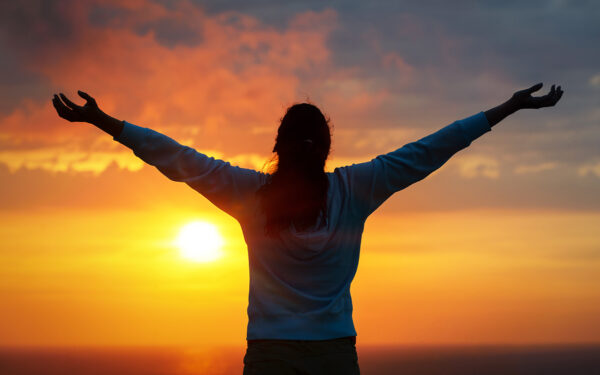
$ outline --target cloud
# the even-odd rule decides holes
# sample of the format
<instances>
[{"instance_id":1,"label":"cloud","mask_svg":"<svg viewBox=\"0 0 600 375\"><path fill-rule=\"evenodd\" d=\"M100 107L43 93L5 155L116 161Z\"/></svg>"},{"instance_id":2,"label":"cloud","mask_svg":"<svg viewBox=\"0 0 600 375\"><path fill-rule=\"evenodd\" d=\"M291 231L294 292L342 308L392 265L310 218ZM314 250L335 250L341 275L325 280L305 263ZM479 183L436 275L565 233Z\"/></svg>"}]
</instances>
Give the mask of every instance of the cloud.
<instances>
[{"instance_id":1,"label":"cloud","mask_svg":"<svg viewBox=\"0 0 600 375\"><path fill-rule=\"evenodd\" d=\"M51 172L90 172L95 176L101 174L105 169L114 164L119 168L133 172L138 171L144 166L144 162L133 154L131 150L121 151L91 151L79 148L50 147L27 150L0 151L0 164L4 164L10 172L14 173L21 169L31 170L39 169ZM226 155L217 150L198 149L200 152L218 159L225 160L236 166L263 171L269 159L264 155L254 153Z\"/></svg>"},{"instance_id":2,"label":"cloud","mask_svg":"<svg viewBox=\"0 0 600 375\"><path fill-rule=\"evenodd\" d=\"M94 190L113 183L117 192L123 183L161 183L156 171L146 166L138 170L141 161L108 136L90 125L72 124L57 117L49 102L53 92L62 91L71 96L81 87L95 96L103 109L114 116L159 131L208 154L248 168L261 169L270 156L278 123L288 105L307 98L327 112L334 125L333 153L328 168L365 161L427 135L457 119L497 106L515 90L540 79L548 87L551 79L570 88L557 108L518 112L454 158L437 175L404 192L411 202L398 202L437 208L449 203L431 200L438 182L446 188L453 187L452 194L470 204L554 206L587 209L597 191L598 178L587 179L581 187L568 182L578 175L595 176L598 136L595 81L599 49L581 48L599 28L590 4L578 7L566 2L560 9L530 5L485 3L475 8L459 3L460 12L444 6L429 7L416 4L349 2L331 9L316 1L293 4L265 1L258 4L236 1L223 2L134 0L32 1L0 2L0 55L0 81L3 85L0 124L0 167L12 192L21 193L24 184L36 183L32 176L65 192L64 201L70 199L81 188L94 183ZM55 198L40 189L38 205ZM86 176L78 186L70 174ZM487 198L491 191L496 195L492 204ZM474 188L467 197L465 186ZM544 163L554 159L555 168ZM503 169L514 172L500 176Z\"/></svg>"},{"instance_id":3,"label":"cloud","mask_svg":"<svg viewBox=\"0 0 600 375\"><path fill-rule=\"evenodd\" d=\"M177 139L190 139L201 148L219 148L228 155L249 154L257 144L270 150L272 139L252 133L251 129L269 124L277 125L277 109L294 100L302 73L330 69L330 51L327 46L328 35L336 24L336 11L302 12L291 19L287 28L280 31L243 14L229 12L209 16L200 8L187 1L180 1L167 8L151 0L122 3L110 1L84 2L29 2L20 7L4 7L6 11L16 14L21 23L13 22L5 26L3 32L15 33L16 37L11 41L14 53L19 56L27 70L46 79L55 89L82 101L72 94L78 89L84 89L94 96L104 111L142 126L152 127ZM98 141L104 134L81 124L70 124L59 118L50 104L51 92L43 101L22 98L18 107L0 117L0 142L4 150L1 161L13 170L19 166L60 170L67 168L99 171L113 160L124 166L123 157L110 145ZM163 35L173 23L184 26L176 32L184 34L185 43L172 42L178 37ZM351 93L348 99L357 105L368 105L369 101L358 93ZM67 147L78 150L70 156L56 157L57 147ZM105 9L101 23L90 18L98 7ZM99 154L82 157L80 153L88 151ZM221 145L216 139L228 140Z\"/></svg>"},{"instance_id":4,"label":"cloud","mask_svg":"<svg viewBox=\"0 0 600 375\"><path fill-rule=\"evenodd\" d=\"M478 177L484 177L490 179L496 179L500 176L499 166L499 162L494 158L485 155L475 154L471 154L465 155L456 158L456 162L460 176L470 179Z\"/></svg>"},{"instance_id":5,"label":"cloud","mask_svg":"<svg viewBox=\"0 0 600 375\"><path fill-rule=\"evenodd\" d=\"M6 165L11 172L15 172L21 168L28 169L41 169L53 172L64 172L68 171L81 172L91 172L97 175L106 169L111 163L115 163L121 168L132 171L136 171L142 168L143 163L140 159L132 157L130 153L120 152L92 152L81 150L76 151L72 150L66 150L62 148L40 148L31 150L0 151L0 162Z\"/></svg>"},{"instance_id":6,"label":"cloud","mask_svg":"<svg viewBox=\"0 0 600 375\"><path fill-rule=\"evenodd\" d=\"M542 163L529 165L519 165L514 168L514 173L517 174L538 173L539 172L554 169L558 164L555 162L546 162Z\"/></svg>"},{"instance_id":7,"label":"cloud","mask_svg":"<svg viewBox=\"0 0 600 375\"><path fill-rule=\"evenodd\" d=\"M267 167L269 159L262 155L254 153L247 154L240 154L224 158L233 165L239 166L245 168L253 169L259 171L268 172Z\"/></svg>"},{"instance_id":8,"label":"cloud","mask_svg":"<svg viewBox=\"0 0 600 375\"><path fill-rule=\"evenodd\" d=\"M394 69L398 72L409 77L414 72L414 67L407 63L401 56L394 52L388 52L383 56L382 61L384 67Z\"/></svg>"},{"instance_id":9,"label":"cloud","mask_svg":"<svg viewBox=\"0 0 600 375\"><path fill-rule=\"evenodd\" d=\"M600 73L598 73L591 77L590 78L588 82L590 86L597 88L600 88Z\"/></svg>"},{"instance_id":10,"label":"cloud","mask_svg":"<svg viewBox=\"0 0 600 375\"><path fill-rule=\"evenodd\" d=\"M587 163L583 165L578 168L577 172L579 176L584 177L589 175L593 176L600 177L600 161L598 162L593 162Z\"/></svg>"}]
</instances>

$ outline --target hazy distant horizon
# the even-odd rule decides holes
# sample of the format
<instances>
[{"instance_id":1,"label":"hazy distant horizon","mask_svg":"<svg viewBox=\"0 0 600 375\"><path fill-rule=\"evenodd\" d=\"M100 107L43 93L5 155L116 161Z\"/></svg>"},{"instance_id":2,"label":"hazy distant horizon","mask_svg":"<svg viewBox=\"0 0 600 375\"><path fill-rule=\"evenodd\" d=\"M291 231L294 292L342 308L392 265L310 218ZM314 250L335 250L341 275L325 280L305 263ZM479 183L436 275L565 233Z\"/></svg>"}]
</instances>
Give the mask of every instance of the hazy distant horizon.
<instances>
[{"instance_id":1,"label":"hazy distant horizon","mask_svg":"<svg viewBox=\"0 0 600 375\"><path fill-rule=\"evenodd\" d=\"M413 347L407 346L382 348L357 346L362 375L455 375L479 375L483 373L494 375L529 375L533 373L578 375L598 373L600 369L600 344L594 345L572 346L510 347L506 346L484 347ZM242 373L244 351L240 348L204 349L142 349L108 348L92 350L88 348L56 349L18 349L0 348L0 371L13 375L54 375L63 374L94 375L98 374L125 375L156 375L168 373L174 375L233 375Z\"/></svg>"}]
</instances>

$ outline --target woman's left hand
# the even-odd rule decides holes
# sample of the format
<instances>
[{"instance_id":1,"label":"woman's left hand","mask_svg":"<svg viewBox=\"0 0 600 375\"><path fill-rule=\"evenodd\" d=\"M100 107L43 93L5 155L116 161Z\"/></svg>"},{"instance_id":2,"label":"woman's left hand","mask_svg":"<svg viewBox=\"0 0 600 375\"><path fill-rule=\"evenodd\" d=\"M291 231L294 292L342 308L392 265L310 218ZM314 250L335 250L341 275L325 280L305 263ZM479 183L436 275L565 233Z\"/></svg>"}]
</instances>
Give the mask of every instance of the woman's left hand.
<instances>
[{"instance_id":1,"label":"woman's left hand","mask_svg":"<svg viewBox=\"0 0 600 375\"><path fill-rule=\"evenodd\" d=\"M543 85L543 83L539 83L529 88L518 91L513 95L509 101L518 109L530 108L535 109L554 106L560 99L563 93L561 86L556 87L552 85L550 92L546 95L538 97L531 96L532 93L539 90Z\"/></svg>"}]
</instances>

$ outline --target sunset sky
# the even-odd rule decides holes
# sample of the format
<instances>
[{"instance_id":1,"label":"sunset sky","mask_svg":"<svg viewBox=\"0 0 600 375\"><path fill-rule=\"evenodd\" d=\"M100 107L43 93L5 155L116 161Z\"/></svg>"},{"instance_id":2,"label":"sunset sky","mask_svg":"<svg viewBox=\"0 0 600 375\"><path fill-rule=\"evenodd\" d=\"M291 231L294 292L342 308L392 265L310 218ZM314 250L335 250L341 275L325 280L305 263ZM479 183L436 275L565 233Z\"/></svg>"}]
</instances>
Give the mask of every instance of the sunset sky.
<instances>
[{"instance_id":1,"label":"sunset sky","mask_svg":"<svg viewBox=\"0 0 600 375\"><path fill-rule=\"evenodd\" d=\"M600 3L588 1L455 1L342 1L328 2L144 0L44 1L2 1L0 12L0 346L145 345L245 345L248 269L246 246L238 223L184 184L172 182L94 126L59 119L51 103L52 94L62 92L82 105L77 89L89 92L110 115L163 133L199 151L244 167L260 170L270 158L279 121L288 105L309 99L332 119L334 147L326 169L365 161L398 148L457 120L494 107L509 98L513 92L544 81L543 95L556 82L566 92L555 108L520 111L493 128L428 178L394 195L367 220L358 272L352 287L358 344L600 343ZM219 259L200 263L181 256L176 240L181 228L195 220L213 224L224 238Z\"/></svg>"}]
</instances>

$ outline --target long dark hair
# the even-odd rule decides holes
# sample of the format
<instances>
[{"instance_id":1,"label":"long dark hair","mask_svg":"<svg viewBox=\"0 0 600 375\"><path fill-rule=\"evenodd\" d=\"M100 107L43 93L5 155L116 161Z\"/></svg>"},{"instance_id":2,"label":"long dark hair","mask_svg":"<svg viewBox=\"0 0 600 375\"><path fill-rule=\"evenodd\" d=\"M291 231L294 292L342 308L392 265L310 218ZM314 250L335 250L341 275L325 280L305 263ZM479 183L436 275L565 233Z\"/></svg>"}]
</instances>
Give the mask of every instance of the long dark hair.
<instances>
[{"instance_id":1,"label":"long dark hair","mask_svg":"<svg viewBox=\"0 0 600 375\"><path fill-rule=\"evenodd\" d=\"M331 145L331 134L329 121L316 106L308 103L301 103L290 106L281 120L273 152L277 154L277 162L275 172L271 174L269 180L257 192L260 198L261 207L266 216L265 234L274 237L293 223L295 227L301 230L306 229L315 223L321 213L327 218L327 199L328 180L324 170L326 160L329 154Z\"/></svg>"}]
</instances>

